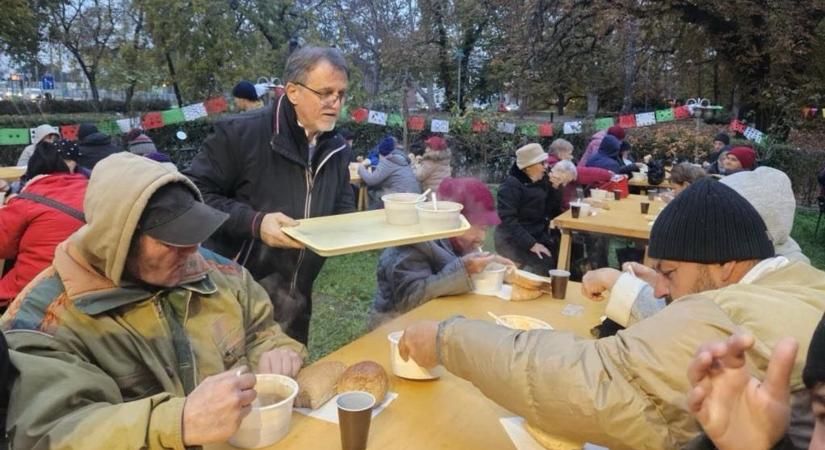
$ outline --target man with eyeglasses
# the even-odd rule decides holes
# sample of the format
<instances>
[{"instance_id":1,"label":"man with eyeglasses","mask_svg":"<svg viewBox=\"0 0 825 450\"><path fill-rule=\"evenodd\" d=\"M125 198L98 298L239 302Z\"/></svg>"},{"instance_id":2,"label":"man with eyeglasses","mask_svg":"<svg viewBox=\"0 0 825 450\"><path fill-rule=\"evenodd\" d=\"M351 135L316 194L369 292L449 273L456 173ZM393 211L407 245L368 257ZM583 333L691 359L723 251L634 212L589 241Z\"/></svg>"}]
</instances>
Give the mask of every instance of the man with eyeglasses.
<instances>
[{"instance_id":1,"label":"man with eyeglasses","mask_svg":"<svg viewBox=\"0 0 825 450\"><path fill-rule=\"evenodd\" d=\"M267 291L274 306L277 320L288 336L307 344L311 311L311 292L313 283L325 260L284 234L281 227L297 225L296 219L331 215L354 211L354 198L349 182L347 143L333 130L345 99L348 82L348 66L341 53L334 48L302 47L289 57L284 70L285 93L276 99L271 106L218 121L189 168L185 172L203 193L206 203L229 214L229 219L204 245L242 264Z\"/></svg>"}]
</instances>

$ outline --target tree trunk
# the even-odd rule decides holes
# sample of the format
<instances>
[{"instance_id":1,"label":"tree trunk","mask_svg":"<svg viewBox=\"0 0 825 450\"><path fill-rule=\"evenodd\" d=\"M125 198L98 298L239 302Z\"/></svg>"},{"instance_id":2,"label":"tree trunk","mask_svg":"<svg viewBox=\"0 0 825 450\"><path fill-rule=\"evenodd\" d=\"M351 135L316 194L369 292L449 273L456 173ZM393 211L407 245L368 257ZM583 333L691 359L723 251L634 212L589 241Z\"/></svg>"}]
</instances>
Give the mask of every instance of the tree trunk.
<instances>
[{"instance_id":1,"label":"tree trunk","mask_svg":"<svg viewBox=\"0 0 825 450\"><path fill-rule=\"evenodd\" d=\"M714 58L713 75L713 105L720 105L720 99L719 76L719 65L718 58Z\"/></svg>"},{"instance_id":2,"label":"tree trunk","mask_svg":"<svg viewBox=\"0 0 825 450\"><path fill-rule=\"evenodd\" d=\"M127 113L131 113L132 108L131 108L133 96L134 96L136 85L136 81L132 81L128 87L125 92L125 102L124 108Z\"/></svg>"},{"instance_id":3,"label":"tree trunk","mask_svg":"<svg viewBox=\"0 0 825 450\"><path fill-rule=\"evenodd\" d=\"M587 111L586 116L589 118L594 118L598 112L599 100L599 94L592 88L587 91L586 95L587 99Z\"/></svg>"},{"instance_id":4,"label":"tree trunk","mask_svg":"<svg viewBox=\"0 0 825 450\"><path fill-rule=\"evenodd\" d=\"M738 84L734 84L731 93L731 114L732 118L738 118L740 110L741 104L741 95L740 88Z\"/></svg>"},{"instance_id":5,"label":"tree trunk","mask_svg":"<svg viewBox=\"0 0 825 450\"><path fill-rule=\"evenodd\" d=\"M624 90L622 108L622 112L626 113L631 111L633 104L633 95L635 88L635 69L637 49L638 23L636 19L629 19L626 26L627 45L625 51L623 64L624 74Z\"/></svg>"},{"instance_id":6,"label":"tree trunk","mask_svg":"<svg viewBox=\"0 0 825 450\"><path fill-rule=\"evenodd\" d=\"M556 105L557 109L557 113L559 116L563 116L565 112L565 108L566 102L565 93L561 91L560 91L558 92L557 93L557 103Z\"/></svg>"},{"instance_id":7,"label":"tree trunk","mask_svg":"<svg viewBox=\"0 0 825 450\"><path fill-rule=\"evenodd\" d=\"M177 101L178 107L183 107L183 102L182 97L176 76L175 68L170 53L166 52L165 54L168 68L173 83L173 87Z\"/></svg>"}]
</instances>

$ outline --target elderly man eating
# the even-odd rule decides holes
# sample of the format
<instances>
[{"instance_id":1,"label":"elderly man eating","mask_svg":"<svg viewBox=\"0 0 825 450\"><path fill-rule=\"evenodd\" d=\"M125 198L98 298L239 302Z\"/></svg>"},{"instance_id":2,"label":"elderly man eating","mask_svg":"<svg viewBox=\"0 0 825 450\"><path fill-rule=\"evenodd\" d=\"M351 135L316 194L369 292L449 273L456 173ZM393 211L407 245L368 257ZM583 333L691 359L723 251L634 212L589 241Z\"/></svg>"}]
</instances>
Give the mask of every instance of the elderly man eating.
<instances>
[{"instance_id":1,"label":"elderly man eating","mask_svg":"<svg viewBox=\"0 0 825 450\"><path fill-rule=\"evenodd\" d=\"M101 448L181 448L225 441L235 432L255 397L255 378L249 367L260 373L297 374L306 353L304 347L284 334L273 319L273 310L265 292L243 267L198 246L227 219L225 214L204 204L197 189L186 177L152 160L128 153L120 153L100 161L90 179L84 205L87 223L59 246L52 264L23 290L0 321L11 350L11 359L20 374L11 389L7 426L14 448Z\"/></svg>"},{"instance_id":2,"label":"elderly man eating","mask_svg":"<svg viewBox=\"0 0 825 450\"><path fill-rule=\"evenodd\" d=\"M691 185L661 212L651 231L649 256L654 259L657 272L655 295L668 299L669 305L653 316L632 325L613 336L597 340L583 339L568 332L547 330L518 331L500 327L489 322L452 318L442 322L419 322L407 328L400 343L401 352L427 368L442 363L450 372L471 382L487 396L545 432L562 439L599 444L614 449L678 449L700 432L688 409L686 395L690 386L685 373L697 347L704 342L725 339L736 333L749 333L757 343L748 353L754 375L763 378L773 345L786 336L794 337L800 345L801 355L806 355L811 336L825 308L825 273L801 262L782 264L776 259L766 226L754 208L732 189L711 179L702 179ZM800 376L804 356L798 358L791 378L791 392L799 394L805 390ZM792 438L810 437L811 419L796 421L790 432Z\"/></svg>"}]
</instances>

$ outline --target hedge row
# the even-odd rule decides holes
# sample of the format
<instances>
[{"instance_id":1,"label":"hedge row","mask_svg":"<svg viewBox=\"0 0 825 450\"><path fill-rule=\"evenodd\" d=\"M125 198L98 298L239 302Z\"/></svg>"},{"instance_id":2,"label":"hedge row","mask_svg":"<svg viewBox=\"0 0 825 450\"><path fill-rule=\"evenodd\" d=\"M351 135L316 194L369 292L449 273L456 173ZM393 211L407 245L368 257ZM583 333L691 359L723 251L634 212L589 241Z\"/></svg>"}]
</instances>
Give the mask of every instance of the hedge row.
<instances>
[{"instance_id":1,"label":"hedge row","mask_svg":"<svg viewBox=\"0 0 825 450\"><path fill-rule=\"evenodd\" d=\"M0 100L0 115L45 114L85 113L102 112L116 112L121 113L134 112L159 111L169 109L171 104L165 100L140 100L136 99L132 101L130 110L127 111L125 102L116 100L104 99L97 103L85 100L62 100L50 99L37 101L21 100Z\"/></svg>"}]
</instances>

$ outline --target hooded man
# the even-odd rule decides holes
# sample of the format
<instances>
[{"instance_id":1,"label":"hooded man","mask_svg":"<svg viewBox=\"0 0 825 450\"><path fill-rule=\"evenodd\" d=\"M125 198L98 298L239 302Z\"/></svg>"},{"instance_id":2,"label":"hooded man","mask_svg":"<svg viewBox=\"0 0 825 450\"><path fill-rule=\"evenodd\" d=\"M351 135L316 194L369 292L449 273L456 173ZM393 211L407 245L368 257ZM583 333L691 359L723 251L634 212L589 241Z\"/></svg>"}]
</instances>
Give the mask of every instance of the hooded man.
<instances>
[{"instance_id":1,"label":"hooded man","mask_svg":"<svg viewBox=\"0 0 825 450\"><path fill-rule=\"evenodd\" d=\"M80 156L77 162L79 166L92 170L99 161L113 154L122 151L112 143L111 135L100 132L95 125L88 123L84 123L79 126L78 135L78 141L80 148Z\"/></svg>"},{"instance_id":2,"label":"hooded man","mask_svg":"<svg viewBox=\"0 0 825 450\"><path fill-rule=\"evenodd\" d=\"M593 167L608 170L616 174L630 174L628 173L639 171L638 167L634 164L626 164L621 158L620 153L622 142L611 135L607 135L602 140L597 153L590 158L585 167Z\"/></svg>"},{"instance_id":3,"label":"hooded man","mask_svg":"<svg viewBox=\"0 0 825 450\"><path fill-rule=\"evenodd\" d=\"M383 251L379 259L377 270L377 288L370 313L370 327L374 328L386 321L437 297L462 294L472 291L473 285L470 276L483 271L490 262L497 261L504 264L513 264L509 260L487 253L476 251L484 242L487 230L501 222L496 212L492 194L484 183L474 178L448 178L443 180L438 189L437 194L439 199L463 204L462 213L471 225L469 230L459 237L390 248Z\"/></svg>"},{"instance_id":4,"label":"hooded man","mask_svg":"<svg viewBox=\"0 0 825 450\"><path fill-rule=\"evenodd\" d=\"M420 322L407 328L399 345L402 357L409 356L425 368L439 364L478 387L485 395L545 432L562 439L593 443L615 449L677 449L698 434L699 428L687 408L688 380L684 373L701 343L725 339L736 333L749 333L757 342L748 353L755 376L764 376L772 347L785 336L795 337L804 356L814 330L825 309L825 273L806 264L776 258L764 222L750 204L729 187L710 179L703 179L691 185L661 212L651 231L649 255L654 260L657 273L655 294L668 299L669 305L654 316L634 324L612 336L598 340L582 339L568 332L547 330L523 331L510 330L487 322L454 318L441 322ZM797 358L791 378L791 393L803 395L802 360ZM813 423L802 419L791 427L791 438L808 437Z\"/></svg>"},{"instance_id":5,"label":"hooded man","mask_svg":"<svg viewBox=\"0 0 825 450\"><path fill-rule=\"evenodd\" d=\"M387 136L378 144L379 162L371 173L366 167L372 164L370 159L365 159L357 168L359 177L371 188L378 192L378 200L372 205L379 208L384 204L380 199L381 196L394 193L421 193L421 188L412 169L411 162L405 153L396 147L396 140L391 136Z\"/></svg>"},{"instance_id":6,"label":"hooded man","mask_svg":"<svg viewBox=\"0 0 825 450\"><path fill-rule=\"evenodd\" d=\"M621 142L625 140L625 129L617 125L616 126L612 126L605 131L600 131L594 134L585 151L578 163L578 167L586 167L591 157L597 153L601 144L601 143L605 136L609 135L614 137Z\"/></svg>"},{"instance_id":7,"label":"hooded man","mask_svg":"<svg viewBox=\"0 0 825 450\"><path fill-rule=\"evenodd\" d=\"M26 166L28 162L35 150L36 145L42 141L53 142L60 138L60 132L57 128L47 124L42 124L37 127L36 126L31 144L25 147L23 151L19 157L16 166Z\"/></svg>"},{"instance_id":8,"label":"hooded man","mask_svg":"<svg viewBox=\"0 0 825 450\"><path fill-rule=\"evenodd\" d=\"M347 62L339 51L332 48L302 47L291 54L284 69L285 93L277 98L271 106L226 118L214 124L214 129L185 172L199 188L208 204L230 214L229 219L205 245L226 257L235 259L249 270L252 275L267 291L278 315L279 322L287 334L304 343L308 342L312 286L325 260L285 234L281 227L298 225L297 219L353 212L355 208L350 178L347 144L334 129L346 96L348 81Z\"/></svg>"},{"instance_id":9,"label":"hooded man","mask_svg":"<svg viewBox=\"0 0 825 450\"><path fill-rule=\"evenodd\" d=\"M255 378L246 365L261 373L296 374L306 353L302 345L286 336L273 320L273 310L263 289L238 265L198 246L226 220L226 215L204 204L197 189L186 177L151 160L124 152L103 160L91 175L84 203L86 224L56 248L53 265L42 272L21 292L0 321L11 349L11 360L21 374L12 385L7 428L15 448L181 448L225 441L235 432L255 397Z\"/></svg>"}]
</instances>

